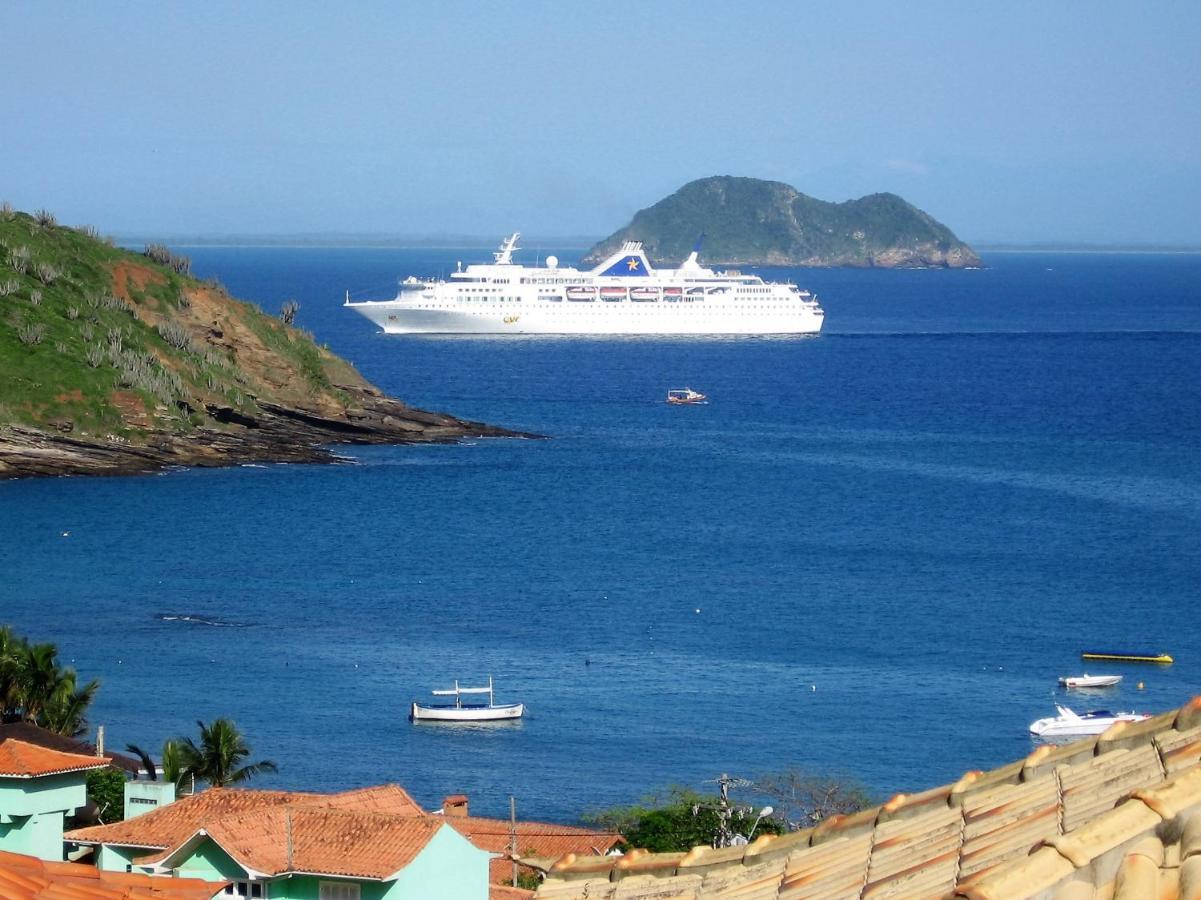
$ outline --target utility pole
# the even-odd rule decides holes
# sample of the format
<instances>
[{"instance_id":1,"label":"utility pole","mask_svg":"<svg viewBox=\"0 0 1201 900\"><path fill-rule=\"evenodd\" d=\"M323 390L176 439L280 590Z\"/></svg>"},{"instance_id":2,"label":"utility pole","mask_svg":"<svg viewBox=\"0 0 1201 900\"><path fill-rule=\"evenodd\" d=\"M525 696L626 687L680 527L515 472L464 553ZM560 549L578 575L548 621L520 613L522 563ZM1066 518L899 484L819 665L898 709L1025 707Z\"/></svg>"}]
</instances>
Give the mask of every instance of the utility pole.
<instances>
[{"instance_id":1,"label":"utility pole","mask_svg":"<svg viewBox=\"0 0 1201 900\"><path fill-rule=\"evenodd\" d=\"M718 822L712 845L715 849L733 846L736 836L731 827L732 817L736 811L741 812L744 816L751 812L750 806L736 809L729 802L729 787L749 787L753 783L745 779L732 777L723 772L715 781L719 789L719 799L716 806L699 805L693 806L693 816L697 815L702 808L713 809L717 816Z\"/></svg>"},{"instance_id":2,"label":"utility pole","mask_svg":"<svg viewBox=\"0 0 1201 900\"><path fill-rule=\"evenodd\" d=\"M517 835L515 805L515 798L512 794L510 797L510 853L512 861L512 886L517 888L518 880L518 865L516 861L517 851Z\"/></svg>"}]
</instances>

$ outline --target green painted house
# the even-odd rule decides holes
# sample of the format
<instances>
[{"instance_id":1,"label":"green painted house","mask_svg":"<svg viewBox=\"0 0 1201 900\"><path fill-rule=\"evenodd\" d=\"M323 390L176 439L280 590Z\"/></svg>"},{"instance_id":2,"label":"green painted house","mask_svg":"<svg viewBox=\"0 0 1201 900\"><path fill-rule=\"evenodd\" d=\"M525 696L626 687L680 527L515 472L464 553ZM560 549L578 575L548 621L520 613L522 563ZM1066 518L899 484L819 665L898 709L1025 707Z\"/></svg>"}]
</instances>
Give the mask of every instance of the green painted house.
<instances>
[{"instance_id":1,"label":"green painted house","mask_svg":"<svg viewBox=\"0 0 1201 900\"><path fill-rule=\"evenodd\" d=\"M445 900L487 900L490 854L474 845L439 816L429 815L395 784L332 795L213 788L123 822L77 830L66 835L67 840L96 847L96 863L101 869L150 873L228 883L223 892L233 900L415 900L436 897Z\"/></svg>"},{"instance_id":2,"label":"green painted house","mask_svg":"<svg viewBox=\"0 0 1201 900\"><path fill-rule=\"evenodd\" d=\"M109 758L61 752L10 738L0 744L0 850L26 855L49 861L62 861L64 857L63 837L66 820L87 803L86 778L89 771L110 765Z\"/></svg>"}]
</instances>

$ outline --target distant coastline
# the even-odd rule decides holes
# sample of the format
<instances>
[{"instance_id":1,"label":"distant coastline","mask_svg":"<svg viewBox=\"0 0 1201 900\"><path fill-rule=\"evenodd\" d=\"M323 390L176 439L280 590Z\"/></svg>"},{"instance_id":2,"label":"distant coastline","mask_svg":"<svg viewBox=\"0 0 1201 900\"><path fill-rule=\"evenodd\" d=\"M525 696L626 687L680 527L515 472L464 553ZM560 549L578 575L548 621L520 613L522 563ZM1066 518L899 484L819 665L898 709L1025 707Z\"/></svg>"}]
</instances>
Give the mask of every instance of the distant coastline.
<instances>
[{"instance_id":1,"label":"distant coastline","mask_svg":"<svg viewBox=\"0 0 1201 900\"><path fill-rule=\"evenodd\" d=\"M974 245L984 252L1023 253L1116 253L1139 254L1155 253L1168 254L1201 254L1201 245L1156 243L1138 244L1096 244L1065 242L1032 242L1028 243L1006 242L978 242Z\"/></svg>"},{"instance_id":2,"label":"distant coastline","mask_svg":"<svg viewBox=\"0 0 1201 900\"><path fill-rule=\"evenodd\" d=\"M122 247L138 249L153 243L162 243L175 248L199 247L292 248L428 249L446 250L491 248L496 242L496 235L439 235L429 236L340 233L322 234L116 234L113 239ZM1098 244L1064 241L1026 242L1000 241L975 241L973 246L986 253L1112 253L1201 254L1201 244L1143 243ZM586 250L596 242L596 236L535 236L523 236L522 243L526 248L552 247L556 250Z\"/></svg>"},{"instance_id":3,"label":"distant coastline","mask_svg":"<svg viewBox=\"0 0 1201 900\"><path fill-rule=\"evenodd\" d=\"M399 249L476 249L495 246L498 235L439 235L429 236L340 233L300 234L118 234L113 239L122 247L138 249L148 244L161 243L176 248L199 247L362 248ZM551 237L524 234L520 242L527 248L552 247L557 250L586 249L596 242L596 236L573 236Z\"/></svg>"}]
</instances>

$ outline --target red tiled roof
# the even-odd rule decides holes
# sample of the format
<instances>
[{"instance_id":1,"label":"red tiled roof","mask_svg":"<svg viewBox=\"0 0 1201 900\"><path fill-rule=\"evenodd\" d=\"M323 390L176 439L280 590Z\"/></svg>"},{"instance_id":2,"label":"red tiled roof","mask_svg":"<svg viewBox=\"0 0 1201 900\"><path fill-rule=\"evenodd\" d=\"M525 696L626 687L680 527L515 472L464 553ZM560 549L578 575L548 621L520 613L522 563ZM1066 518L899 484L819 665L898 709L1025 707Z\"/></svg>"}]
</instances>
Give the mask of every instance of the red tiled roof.
<instances>
[{"instance_id":1,"label":"red tiled roof","mask_svg":"<svg viewBox=\"0 0 1201 900\"><path fill-rule=\"evenodd\" d=\"M28 722L0 723L0 745L8 740L13 739L58 751L96 757L96 749L94 745L74 738L62 735ZM124 754L111 752L104 754L112 759L110 764L133 774L138 773L141 769L140 761Z\"/></svg>"},{"instance_id":2,"label":"red tiled roof","mask_svg":"<svg viewBox=\"0 0 1201 900\"><path fill-rule=\"evenodd\" d=\"M343 792L335 795L318 795L321 799L313 803L329 808L367 812L384 813L401 816L424 816L426 812L400 785L388 784Z\"/></svg>"},{"instance_id":3,"label":"red tiled roof","mask_svg":"<svg viewBox=\"0 0 1201 900\"><path fill-rule=\"evenodd\" d=\"M595 831L584 828L548 823L518 821L515 826L519 856L551 856L574 852L578 854L603 854L621 841L621 834ZM510 852L512 827L508 820L468 816L447 816L444 820L478 847L493 852Z\"/></svg>"},{"instance_id":4,"label":"red tiled roof","mask_svg":"<svg viewBox=\"0 0 1201 900\"><path fill-rule=\"evenodd\" d=\"M515 824L518 856L561 856L570 853L581 855L605 854L622 840L621 834L600 832L578 827L546 823L520 821ZM445 821L478 848L495 853L509 853L512 848L512 826L508 820L466 816L446 816ZM491 860L489 878L493 883L510 881L512 875L512 862L505 857Z\"/></svg>"},{"instance_id":5,"label":"red tiled roof","mask_svg":"<svg viewBox=\"0 0 1201 900\"><path fill-rule=\"evenodd\" d=\"M154 876L100 871L93 866L71 863L46 862L32 857L0 851L0 898L7 900L208 900L222 889L223 885L195 879L158 877Z\"/></svg>"},{"instance_id":6,"label":"red tiled roof","mask_svg":"<svg viewBox=\"0 0 1201 900\"><path fill-rule=\"evenodd\" d=\"M105 757L88 756L49 749L19 740L9 739L0 744L0 776L11 777L33 777L105 767L111 763L110 759Z\"/></svg>"},{"instance_id":7,"label":"red tiled roof","mask_svg":"<svg viewBox=\"0 0 1201 900\"><path fill-rule=\"evenodd\" d=\"M224 816L319 799L324 795L278 791L214 788L183 798L127 821L76 829L63 835L69 841L164 849L174 846L199 830Z\"/></svg>"},{"instance_id":8,"label":"red tiled roof","mask_svg":"<svg viewBox=\"0 0 1201 900\"><path fill-rule=\"evenodd\" d=\"M202 828L209 830L227 817L267 811L283 807L310 807L390 815L408 818L426 816L425 811L398 785L383 785L335 794L326 794L222 788L213 788L180 800L124 822L77 829L66 834L65 839L85 843L103 843L163 850L176 847Z\"/></svg>"},{"instance_id":9,"label":"red tiled roof","mask_svg":"<svg viewBox=\"0 0 1201 900\"><path fill-rule=\"evenodd\" d=\"M430 815L404 816L332 809L313 805L290 805L263 811L250 811L225 817L203 828L207 835L248 871L274 876L290 872L298 872L384 880L410 864L444 824ZM140 866L164 862L186 846L194 835L189 835L168 851L135 860Z\"/></svg>"}]
</instances>

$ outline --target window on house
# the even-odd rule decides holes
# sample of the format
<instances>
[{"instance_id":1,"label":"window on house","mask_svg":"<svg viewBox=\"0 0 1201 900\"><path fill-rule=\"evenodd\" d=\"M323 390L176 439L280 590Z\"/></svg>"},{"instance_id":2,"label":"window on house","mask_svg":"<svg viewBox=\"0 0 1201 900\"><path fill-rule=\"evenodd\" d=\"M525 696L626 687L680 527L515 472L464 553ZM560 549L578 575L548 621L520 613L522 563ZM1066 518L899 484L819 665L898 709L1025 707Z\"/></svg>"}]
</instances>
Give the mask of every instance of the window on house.
<instances>
[{"instance_id":1,"label":"window on house","mask_svg":"<svg viewBox=\"0 0 1201 900\"><path fill-rule=\"evenodd\" d=\"M268 894L266 884L260 881L247 881L240 880L232 882L225 887L222 894L218 894L217 898L235 897L250 900L266 900Z\"/></svg>"},{"instance_id":2,"label":"window on house","mask_svg":"<svg viewBox=\"0 0 1201 900\"><path fill-rule=\"evenodd\" d=\"M360 887L357 883L339 882L330 882L322 881L319 885L319 900L360 900Z\"/></svg>"}]
</instances>

